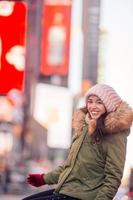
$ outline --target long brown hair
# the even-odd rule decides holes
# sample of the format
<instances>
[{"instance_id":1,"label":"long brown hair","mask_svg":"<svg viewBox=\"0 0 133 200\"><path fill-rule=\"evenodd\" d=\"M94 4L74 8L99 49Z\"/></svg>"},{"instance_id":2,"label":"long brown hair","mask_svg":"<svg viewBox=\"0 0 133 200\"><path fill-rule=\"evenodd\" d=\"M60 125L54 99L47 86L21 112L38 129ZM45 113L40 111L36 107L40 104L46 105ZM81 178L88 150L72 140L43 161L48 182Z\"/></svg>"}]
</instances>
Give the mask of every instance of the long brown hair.
<instances>
[{"instance_id":1,"label":"long brown hair","mask_svg":"<svg viewBox=\"0 0 133 200\"><path fill-rule=\"evenodd\" d=\"M106 131L105 130L105 124L104 124L106 116L107 116L107 112L105 112L97 121L97 125L95 131L92 135L92 136L94 139L96 143L98 143L102 140L104 135L105 135Z\"/></svg>"}]
</instances>

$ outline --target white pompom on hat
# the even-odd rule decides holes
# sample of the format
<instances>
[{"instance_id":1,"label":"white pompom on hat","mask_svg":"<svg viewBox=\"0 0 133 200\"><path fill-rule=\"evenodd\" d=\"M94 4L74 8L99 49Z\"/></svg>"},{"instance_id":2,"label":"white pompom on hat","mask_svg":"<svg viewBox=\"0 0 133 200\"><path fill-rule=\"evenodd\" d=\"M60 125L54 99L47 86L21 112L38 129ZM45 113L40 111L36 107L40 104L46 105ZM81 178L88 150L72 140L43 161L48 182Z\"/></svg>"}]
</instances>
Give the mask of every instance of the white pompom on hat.
<instances>
[{"instance_id":1,"label":"white pompom on hat","mask_svg":"<svg viewBox=\"0 0 133 200\"><path fill-rule=\"evenodd\" d=\"M120 104L121 104L122 100L120 97L112 87L104 84L97 84L95 85L88 90L85 95L86 100L87 102L88 97L92 95L95 95L99 97L102 101L108 113L111 112L115 111Z\"/></svg>"}]
</instances>

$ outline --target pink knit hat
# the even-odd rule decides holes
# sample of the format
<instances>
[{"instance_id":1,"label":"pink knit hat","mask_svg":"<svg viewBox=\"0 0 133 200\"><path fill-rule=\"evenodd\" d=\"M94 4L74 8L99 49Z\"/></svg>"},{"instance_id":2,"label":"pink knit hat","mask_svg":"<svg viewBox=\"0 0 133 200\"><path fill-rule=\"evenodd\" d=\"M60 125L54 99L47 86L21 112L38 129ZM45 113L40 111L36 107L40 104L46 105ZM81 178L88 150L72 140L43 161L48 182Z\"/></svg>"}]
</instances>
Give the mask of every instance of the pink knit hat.
<instances>
[{"instance_id":1,"label":"pink knit hat","mask_svg":"<svg viewBox=\"0 0 133 200\"><path fill-rule=\"evenodd\" d=\"M87 101L88 96L95 95L99 97L102 101L108 113L111 112L115 111L118 106L119 106L122 101L122 99L120 97L113 88L107 85L103 84L96 84L87 91L85 96Z\"/></svg>"}]
</instances>

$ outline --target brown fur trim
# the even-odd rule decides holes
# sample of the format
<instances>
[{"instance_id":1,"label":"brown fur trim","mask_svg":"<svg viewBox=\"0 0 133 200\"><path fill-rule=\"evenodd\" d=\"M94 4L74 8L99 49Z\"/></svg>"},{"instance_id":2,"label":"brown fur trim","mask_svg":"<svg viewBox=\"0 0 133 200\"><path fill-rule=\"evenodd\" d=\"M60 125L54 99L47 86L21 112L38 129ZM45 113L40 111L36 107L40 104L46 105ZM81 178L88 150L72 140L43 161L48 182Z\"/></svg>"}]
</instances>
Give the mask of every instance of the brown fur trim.
<instances>
[{"instance_id":1,"label":"brown fur trim","mask_svg":"<svg viewBox=\"0 0 133 200\"><path fill-rule=\"evenodd\" d=\"M109 133L117 133L118 131L122 131L130 128L132 124L133 120L133 111L131 107L125 102L122 102L115 112L113 112L109 113L105 119L105 128L108 134ZM74 113L73 120L73 127L76 131L77 134L80 134L85 124L86 111L83 109L79 109ZM96 128L96 124L95 120L88 119L88 129L89 135L93 134Z\"/></svg>"},{"instance_id":2,"label":"brown fur trim","mask_svg":"<svg viewBox=\"0 0 133 200\"><path fill-rule=\"evenodd\" d=\"M86 114L82 111L81 110L77 110L77 112L76 110L73 116L72 125L72 127L76 130L76 134L79 134L82 130L85 123L85 118Z\"/></svg>"},{"instance_id":3,"label":"brown fur trim","mask_svg":"<svg viewBox=\"0 0 133 200\"><path fill-rule=\"evenodd\" d=\"M124 130L129 129L131 127L133 120L133 111L131 107L125 102L122 102L115 112L112 112L108 114L105 120L105 129L106 129L108 133L113 133Z\"/></svg>"}]
</instances>

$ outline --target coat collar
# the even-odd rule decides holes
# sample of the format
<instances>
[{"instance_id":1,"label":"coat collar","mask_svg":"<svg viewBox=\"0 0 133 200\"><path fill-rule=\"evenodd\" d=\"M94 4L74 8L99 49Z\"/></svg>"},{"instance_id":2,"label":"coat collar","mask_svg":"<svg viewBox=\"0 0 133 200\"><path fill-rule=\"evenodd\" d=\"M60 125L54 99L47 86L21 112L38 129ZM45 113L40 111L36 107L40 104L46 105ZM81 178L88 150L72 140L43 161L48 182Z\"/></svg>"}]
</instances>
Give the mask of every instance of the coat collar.
<instances>
[{"instance_id":1,"label":"coat collar","mask_svg":"<svg viewBox=\"0 0 133 200\"><path fill-rule=\"evenodd\" d=\"M116 111L108 113L105 119L105 129L107 133L115 133L123 131L128 129L131 127L133 120L133 111L131 107L125 102L122 102L119 106ZM85 121L86 115L86 113L82 110L84 109L80 109L76 110L73 116L73 127L76 131L79 135L83 128L86 123ZM93 134L96 128L96 123L94 120L88 119L88 131L90 135Z\"/></svg>"}]
</instances>

